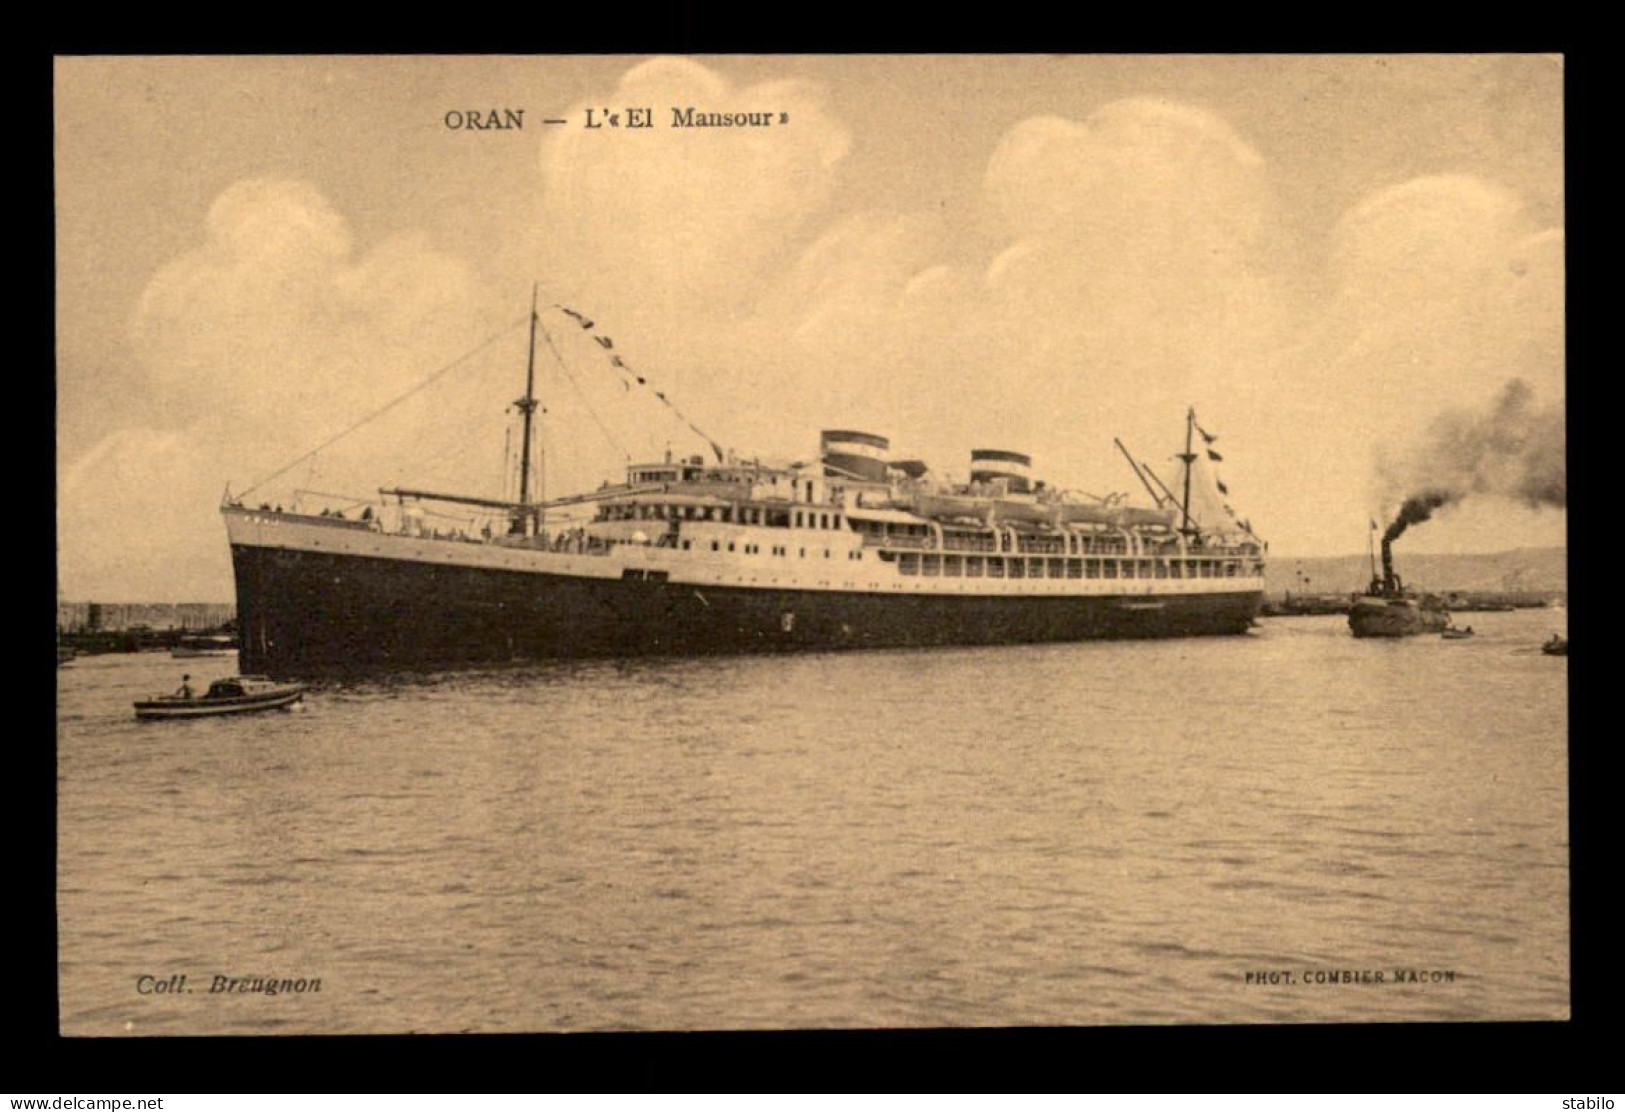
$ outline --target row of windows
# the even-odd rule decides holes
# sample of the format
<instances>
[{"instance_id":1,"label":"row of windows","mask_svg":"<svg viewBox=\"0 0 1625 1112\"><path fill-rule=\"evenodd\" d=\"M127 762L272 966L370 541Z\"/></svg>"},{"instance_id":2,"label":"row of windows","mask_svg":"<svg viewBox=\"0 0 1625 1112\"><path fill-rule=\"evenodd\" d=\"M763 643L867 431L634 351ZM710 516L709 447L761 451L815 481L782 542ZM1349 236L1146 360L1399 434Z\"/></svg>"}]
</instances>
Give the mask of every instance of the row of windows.
<instances>
[{"instance_id":1,"label":"row of windows","mask_svg":"<svg viewBox=\"0 0 1625 1112\"><path fill-rule=\"evenodd\" d=\"M634 503L604 506L601 520L610 521L654 520L701 521L782 527L842 529L842 517L840 513L801 511L776 510L759 507L720 507L682 506L659 503Z\"/></svg>"},{"instance_id":2,"label":"row of windows","mask_svg":"<svg viewBox=\"0 0 1625 1112\"><path fill-rule=\"evenodd\" d=\"M1017 551L1030 554L1081 555L1102 555L1125 554L1130 550L1127 543L1121 536L1080 534L1072 538L1018 534L1015 538ZM935 534L928 526L860 521L853 527L877 546L901 548L938 548ZM1002 552L1010 547L1010 539L1002 530L995 536L984 531L971 534L945 529L939 547L946 551L973 552Z\"/></svg>"},{"instance_id":3,"label":"row of windows","mask_svg":"<svg viewBox=\"0 0 1625 1112\"><path fill-rule=\"evenodd\" d=\"M1046 557L993 557L903 553L897 557L899 573L907 575L1004 578L1102 579L1169 578L1234 578L1243 574L1240 561L1199 559L1186 561L1162 559L1123 560Z\"/></svg>"},{"instance_id":4,"label":"row of windows","mask_svg":"<svg viewBox=\"0 0 1625 1112\"><path fill-rule=\"evenodd\" d=\"M725 543L713 540L709 545L710 551L717 552L723 551L736 552L736 543L731 541ZM785 557L789 555L788 546L771 546L771 555L778 557ZM759 554L759 544L747 543L742 546L743 554ZM864 557L861 551L849 551L846 555L849 560L856 559L860 560ZM832 550L825 547L822 551L822 559L832 559ZM808 549L804 547L798 550L798 558L808 558ZM682 549L689 550L692 546L692 541L686 539L681 542Z\"/></svg>"}]
</instances>

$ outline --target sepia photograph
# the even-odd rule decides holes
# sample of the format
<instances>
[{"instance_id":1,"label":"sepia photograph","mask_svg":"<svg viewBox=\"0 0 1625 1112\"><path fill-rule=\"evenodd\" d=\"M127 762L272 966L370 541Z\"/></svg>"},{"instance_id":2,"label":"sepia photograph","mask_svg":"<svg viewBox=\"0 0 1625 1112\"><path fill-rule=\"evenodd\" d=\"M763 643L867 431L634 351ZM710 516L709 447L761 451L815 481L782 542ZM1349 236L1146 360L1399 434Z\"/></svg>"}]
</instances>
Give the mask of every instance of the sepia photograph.
<instances>
[{"instance_id":1,"label":"sepia photograph","mask_svg":"<svg viewBox=\"0 0 1625 1112\"><path fill-rule=\"evenodd\" d=\"M97 1037L1022 1028L1566 1020L1571 1017L1564 57L1485 54L63 55L53 59L56 456L56 956L60 1035Z\"/></svg>"}]
</instances>

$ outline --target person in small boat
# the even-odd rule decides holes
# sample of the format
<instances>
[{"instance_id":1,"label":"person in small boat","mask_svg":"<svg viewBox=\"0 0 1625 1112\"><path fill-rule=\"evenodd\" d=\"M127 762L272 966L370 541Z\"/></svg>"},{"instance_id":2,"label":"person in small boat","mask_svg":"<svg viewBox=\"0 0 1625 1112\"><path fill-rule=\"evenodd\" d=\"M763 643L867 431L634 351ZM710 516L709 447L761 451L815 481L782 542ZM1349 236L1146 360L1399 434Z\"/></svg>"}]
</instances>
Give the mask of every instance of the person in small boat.
<instances>
[{"instance_id":1,"label":"person in small boat","mask_svg":"<svg viewBox=\"0 0 1625 1112\"><path fill-rule=\"evenodd\" d=\"M176 697L189 700L195 697L194 691L190 684L190 674L184 674L182 686L176 691Z\"/></svg>"}]
</instances>

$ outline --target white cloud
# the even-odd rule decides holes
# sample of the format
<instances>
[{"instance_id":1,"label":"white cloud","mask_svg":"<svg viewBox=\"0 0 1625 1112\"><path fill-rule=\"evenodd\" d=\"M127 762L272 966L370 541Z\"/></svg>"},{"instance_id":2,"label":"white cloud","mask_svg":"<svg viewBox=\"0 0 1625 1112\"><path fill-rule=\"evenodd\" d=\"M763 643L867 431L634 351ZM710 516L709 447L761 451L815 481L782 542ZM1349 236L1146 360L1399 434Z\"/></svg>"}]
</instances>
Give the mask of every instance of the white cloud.
<instances>
[{"instance_id":1,"label":"white cloud","mask_svg":"<svg viewBox=\"0 0 1625 1112\"><path fill-rule=\"evenodd\" d=\"M798 237L806 221L824 207L850 140L847 130L825 110L821 88L801 81L775 81L738 89L706 66L687 59L659 58L630 69L616 86L574 106L568 118L581 119L588 106L620 111L629 106L653 108L654 126L645 130L569 128L549 137L543 148L543 249L548 274L571 294L621 318L648 310L674 314L727 310L751 294L764 266ZM706 112L770 111L775 115L771 127L672 128L673 107Z\"/></svg>"},{"instance_id":2,"label":"white cloud","mask_svg":"<svg viewBox=\"0 0 1625 1112\"><path fill-rule=\"evenodd\" d=\"M1355 206L1332 231L1330 273L1335 285L1318 346L1332 357L1319 364L1321 388L1333 381L1355 384L1368 405L1389 407L1411 415L1404 428L1415 430L1444 408L1485 404L1511 378L1524 378L1549 400L1562 394L1562 237L1557 229L1541 230L1529 221L1515 195L1494 183L1459 175L1421 178L1379 191Z\"/></svg>"},{"instance_id":3,"label":"white cloud","mask_svg":"<svg viewBox=\"0 0 1625 1112\"><path fill-rule=\"evenodd\" d=\"M228 187L208 211L206 242L160 269L146 288L131 325L136 349L152 387L180 422L224 415L250 423L256 436L292 438L295 444L334 427L428 370L424 358L470 343L484 320L469 267L409 233L389 238L355 259L348 225L313 186L304 182L254 179Z\"/></svg>"},{"instance_id":4,"label":"white cloud","mask_svg":"<svg viewBox=\"0 0 1625 1112\"><path fill-rule=\"evenodd\" d=\"M1013 235L1052 233L1069 239L1156 240L1181 239L1188 235L1246 240L1257 233L1266 202L1263 158L1217 116L1197 107L1151 98L1132 98L1108 103L1080 123L1046 115L1021 121L1006 134L990 160L985 181L990 205Z\"/></svg>"},{"instance_id":5,"label":"white cloud","mask_svg":"<svg viewBox=\"0 0 1625 1112\"><path fill-rule=\"evenodd\" d=\"M112 433L62 476L58 500L58 575L64 598L116 601L180 601L230 598L230 586L224 532L212 511L222 487L214 461L184 432L135 429Z\"/></svg>"},{"instance_id":6,"label":"white cloud","mask_svg":"<svg viewBox=\"0 0 1625 1112\"><path fill-rule=\"evenodd\" d=\"M812 413L838 402L847 420L895 434L905 452L921 452L960 472L969 447L1009 441L1040 454L1042 467L1108 487L1128 476L1111 449L1111 436L1170 439L1182 420L1184 402L1219 366L1278 344L1285 313L1260 236L1274 205L1262 158L1216 116L1197 108L1147 98L1108 103L1082 123L1041 116L1014 125L990 156L983 183L987 228L963 229L936 215L862 212L840 222L807 249L759 306L764 316L781 318L791 382L805 377L818 385L804 400ZM953 237L992 235L995 248L981 264L959 262Z\"/></svg>"},{"instance_id":7,"label":"white cloud","mask_svg":"<svg viewBox=\"0 0 1625 1112\"><path fill-rule=\"evenodd\" d=\"M164 581L193 584L218 598L230 583L216 507L228 478L240 488L363 417L497 330L469 268L410 232L389 237L358 256L347 223L315 187L306 182L254 179L228 187L209 209L203 243L162 268L147 285L131 322L132 341L152 392L170 418L162 428L120 430L65 467L58 529L65 589L146 598ZM426 393L287 477L270 496L289 500L294 484L366 493L405 460L468 434L454 425L474 404L451 376L444 388ZM451 453L441 469L448 474L497 473L501 461ZM481 399L501 433L500 394ZM512 354L522 360L522 338L515 337ZM210 569L182 575L177 569Z\"/></svg>"},{"instance_id":8,"label":"white cloud","mask_svg":"<svg viewBox=\"0 0 1625 1112\"><path fill-rule=\"evenodd\" d=\"M1563 247L1561 231L1533 225L1515 194L1495 183L1461 174L1416 178L1376 191L1353 206L1329 231L1325 293L1313 302L1296 343L1274 355L1235 392L1246 408L1282 415L1264 488L1287 535L1315 539L1318 507L1368 507L1373 514L1393 512L1391 492L1381 477L1380 458L1410 455L1436 417L1452 409L1484 410L1513 378L1530 383L1540 404L1560 406L1563 395ZM1522 543L1561 543L1564 518L1560 512L1523 510L1502 500L1474 498L1406 535L1405 544L1418 550L1493 549Z\"/></svg>"}]
</instances>

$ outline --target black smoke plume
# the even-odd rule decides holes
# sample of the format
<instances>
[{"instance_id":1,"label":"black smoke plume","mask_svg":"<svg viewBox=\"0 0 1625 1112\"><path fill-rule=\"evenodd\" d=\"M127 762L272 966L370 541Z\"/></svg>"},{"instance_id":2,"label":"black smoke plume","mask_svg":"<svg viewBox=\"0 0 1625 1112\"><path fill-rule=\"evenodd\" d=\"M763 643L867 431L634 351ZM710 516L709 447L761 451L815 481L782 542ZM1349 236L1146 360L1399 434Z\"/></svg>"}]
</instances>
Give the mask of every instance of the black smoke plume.
<instances>
[{"instance_id":1,"label":"black smoke plume","mask_svg":"<svg viewBox=\"0 0 1625 1112\"><path fill-rule=\"evenodd\" d=\"M1488 412L1454 411L1441 415L1429 427L1423 442L1407 460L1384 468L1392 496L1404 498L1399 513L1384 533L1384 542L1393 542L1412 525L1427 521L1435 511L1476 495L1493 495L1512 499L1534 508L1566 508L1566 434L1562 406L1538 407L1532 389L1520 378L1507 383Z\"/></svg>"},{"instance_id":2,"label":"black smoke plume","mask_svg":"<svg viewBox=\"0 0 1625 1112\"><path fill-rule=\"evenodd\" d=\"M1385 530L1382 540L1385 545L1395 540L1412 525L1421 523L1430 519L1434 511L1453 502L1459 498L1444 490L1430 490L1406 498L1395 520Z\"/></svg>"}]
</instances>

